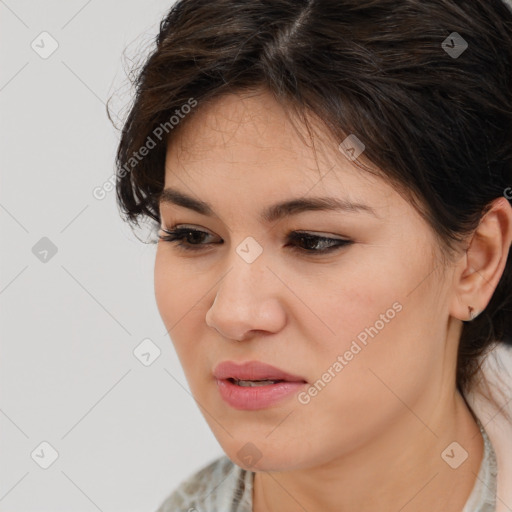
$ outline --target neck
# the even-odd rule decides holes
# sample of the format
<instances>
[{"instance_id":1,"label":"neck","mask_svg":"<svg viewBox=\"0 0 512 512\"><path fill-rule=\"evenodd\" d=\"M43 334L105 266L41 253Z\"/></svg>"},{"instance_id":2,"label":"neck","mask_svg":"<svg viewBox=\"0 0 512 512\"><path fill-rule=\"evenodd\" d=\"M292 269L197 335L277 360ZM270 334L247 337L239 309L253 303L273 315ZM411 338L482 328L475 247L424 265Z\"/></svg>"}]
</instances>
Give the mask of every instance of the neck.
<instances>
[{"instance_id":1,"label":"neck","mask_svg":"<svg viewBox=\"0 0 512 512\"><path fill-rule=\"evenodd\" d=\"M253 495L253 512L285 512L297 510L332 512L349 511L368 512L378 510L385 512L430 512L435 509L447 512L460 512L474 487L483 456L483 438L472 414L460 393L456 390L452 395L441 399L431 411L422 410L421 417L408 409L376 439L370 443L320 466L286 472L263 471L255 473ZM456 447L446 453L445 449L455 441L468 453L467 459L454 470L443 458L441 454L455 466L463 452Z\"/></svg>"}]
</instances>

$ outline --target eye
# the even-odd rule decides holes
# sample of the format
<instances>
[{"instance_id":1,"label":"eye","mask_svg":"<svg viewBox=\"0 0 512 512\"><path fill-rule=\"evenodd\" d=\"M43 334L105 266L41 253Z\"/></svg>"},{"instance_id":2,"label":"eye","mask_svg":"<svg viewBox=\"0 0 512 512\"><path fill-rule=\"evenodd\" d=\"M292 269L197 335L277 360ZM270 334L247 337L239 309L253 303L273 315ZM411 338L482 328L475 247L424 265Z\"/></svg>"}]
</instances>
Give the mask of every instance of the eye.
<instances>
[{"instance_id":1,"label":"eye","mask_svg":"<svg viewBox=\"0 0 512 512\"><path fill-rule=\"evenodd\" d=\"M158 234L159 239L166 242L181 242L176 244L176 246L183 250L192 251L198 251L204 249L204 245L201 241L204 235L211 236L207 232L190 228L177 228L169 230L162 228L160 229L166 234L162 235ZM187 240L184 244L183 240ZM219 242L223 244L223 241Z\"/></svg>"},{"instance_id":2,"label":"eye","mask_svg":"<svg viewBox=\"0 0 512 512\"><path fill-rule=\"evenodd\" d=\"M331 238L312 234L305 232L295 231L288 234L288 240L294 242L291 246L291 251L315 255L316 254L322 255L342 247L353 243L353 241L346 239ZM303 243L304 247L299 246Z\"/></svg>"},{"instance_id":3,"label":"eye","mask_svg":"<svg viewBox=\"0 0 512 512\"><path fill-rule=\"evenodd\" d=\"M342 247L354 243L351 240L339 238L331 238L298 231L289 232L287 239L288 243L286 246L293 252L312 255L322 255ZM162 228L164 235L158 235L159 239L166 242L176 243L176 246L181 250L198 252L206 249L205 245L209 245L216 242L209 242L203 243L206 237L213 237L207 232L191 228L176 228L169 230ZM217 244L224 244L222 240Z\"/></svg>"}]
</instances>

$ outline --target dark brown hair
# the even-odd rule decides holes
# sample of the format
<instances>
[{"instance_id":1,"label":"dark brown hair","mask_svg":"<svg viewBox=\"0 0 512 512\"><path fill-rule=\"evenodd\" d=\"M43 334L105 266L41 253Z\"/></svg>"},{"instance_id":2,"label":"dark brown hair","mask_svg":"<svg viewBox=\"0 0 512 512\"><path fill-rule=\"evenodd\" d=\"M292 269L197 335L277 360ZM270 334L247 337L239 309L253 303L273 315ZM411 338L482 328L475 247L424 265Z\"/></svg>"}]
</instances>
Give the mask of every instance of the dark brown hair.
<instances>
[{"instance_id":1,"label":"dark brown hair","mask_svg":"<svg viewBox=\"0 0 512 512\"><path fill-rule=\"evenodd\" d=\"M365 144L364 159L378 168L383 176L409 198L437 235L444 254L472 233L492 201L512 187L512 12L501 0L184 0L176 2L161 22L154 49L133 78L136 94L123 127L116 158L118 203L126 220L139 226L138 218L148 218L160 224L158 199L164 185L164 167L167 141L209 101L228 93L267 88L279 102L306 118L309 112L317 117L338 142L353 133ZM465 322L460 340L456 379L459 390L468 390L479 368L479 357L497 342L512 345L512 260L509 256L504 273L486 309L473 322ZM143 158L133 158L151 138L151 148ZM183 106L195 100L198 106L186 115ZM181 112L177 127L168 120Z\"/></svg>"}]
</instances>

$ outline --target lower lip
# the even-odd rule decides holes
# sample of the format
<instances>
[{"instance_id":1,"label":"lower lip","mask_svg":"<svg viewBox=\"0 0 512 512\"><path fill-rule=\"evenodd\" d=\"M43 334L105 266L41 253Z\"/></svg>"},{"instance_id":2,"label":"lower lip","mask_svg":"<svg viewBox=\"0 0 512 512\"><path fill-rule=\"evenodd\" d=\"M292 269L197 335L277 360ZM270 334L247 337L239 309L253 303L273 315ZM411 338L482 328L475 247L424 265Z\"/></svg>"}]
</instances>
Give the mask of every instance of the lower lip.
<instances>
[{"instance_id":1,"label":"lower lip","mask_svg":"<svg viewBox=\"0 0 512 512\"><path fill-rule=\"evenodd\" d=\"M227 380L221 380L217 379L218 388L222 398L230 405L236 409L247 410L255 410L267 407L286 397L298 392L307 383L303 382L291 382L285 381L273 384L249 387L245 386L239 386Z\"/></svg>"}]
</instances>

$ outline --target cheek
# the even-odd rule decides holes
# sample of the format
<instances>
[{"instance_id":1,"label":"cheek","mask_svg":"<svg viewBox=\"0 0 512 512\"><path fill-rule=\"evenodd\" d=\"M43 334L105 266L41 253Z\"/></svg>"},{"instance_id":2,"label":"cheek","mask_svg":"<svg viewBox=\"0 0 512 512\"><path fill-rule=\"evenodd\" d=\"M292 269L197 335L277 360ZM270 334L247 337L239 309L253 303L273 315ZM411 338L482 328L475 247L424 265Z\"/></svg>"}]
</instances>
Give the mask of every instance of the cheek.
<instances>
[{"instance_id":1,"label":"cheek","mask_svg":"<svg viewBox=\"0 0 512 512\"><path fill-rule=\"evenodd\" d=\"M202 287L197 275L191 274L190 269L181 264L177 258L170 258L165 253L165 248L158 248L156 256L154 270L154 289L157 306L161 317L185 371L188 367L188 358L194 357L192 351L197 352L201 346L200 330L204 324L204 312L199 311L202 305L201 298L207 289ZM193 344L187 340L194 340Z\"/></svg>"},{"instance_id":2,"label":"cheek","mask_svg":"<svg viewBox=\"0 0 512 512\"><path fill-rule=\"evenodd\" d=\"M351 253L339 268L329 272L322 276L316 276L306 284L301 292L329 328L331 335L324 338L326 349L344 349L340 344L349 344L355 339L364 344L376 339L397 338L397 350L401 339L409 339L418 333L420 325L424 325L430 320L423 314L441 298L436 295L434 276L428 279L433 263L426 260L420 248L416 248L417 254L411 254L411 248L407 251L400 245L385 245L380 244L373 247L367 246L357 253Z\"/></svg>"},{"instance_id":3,"label":"cheek","mask_svg":"<svg viewBox=\"0 0 512 512\"><path fill-rule=\"evenodd\" d=\"M376 260L378 264L366 265L360 261L352 267L347 266L342 272L330 274L329 279L322 279L322 286L312 281L297 293L306 298L317 315L314 324L302 320L303 334L310 344L307 348L310 352L304 354L311 362L323 398L319 400L327 410L334 406L340 412L357 412L351 421L369 414L377 417L404 405L397 396L408 403L417 399L421 392L439 370L442 357L442 324L431 315L434 303L441 298L425 283L411 293L428 273L428 262L418 257L413 264L408 256L408 265L399 254L392 254L388 260Z\"/></svg>"},{"instance_id":4,"label":"cheek","mask_svg":"<svg viewBox=\"0 0 512 512\"><path fill-rule=\"evenodd\" d=\"M307 304L310 312L306 311L308 322L302 314L298 317L302 327L306 329L305 338L314 341L316 349L325 355L342 353L350 348L351 342L356 339L363 343L374 336L382 337L390 324L395 322L400 315L404 295L403 290L407 289L407 276L401 276L396 270L386 269L383 264L367 259L363 261L359 258L347 259L347 263L336 268L327 270L304 279L298 275L288 275L288 281L293 283L294 293Z\"/></svg>"},{"instance_id":5,"label":"cheek","mask_svg":"<svg viewBox=\"0 0 512 512\"><path fill-rule=\"evenodd\" d=\"M416 317L415 311L404 306L388 323L378 324L375 331L375 313L385 313L389 301L383 300L383 309L374 303L375 309L368 310L351 319L339 320L339 324L346 324L345 332L339 331L336 339L323 337L324 343L320 356L316 349L308 354L312 364L312 381L306 396L298 397L295 418L301 425L301 435L317 448L319 457L328 458L333 451L343 453L368 443L400 417L414 423L417 419L412 411L422 410L421 403L422 397L433 381L438 381L435 372L439 371L441 355L431 341L430 334L417 329L411 334L410 326ZM325 436L336 442L324 443ZM347 312L348 308L344 308L338 313ZM357 309L353 303L350 310ZM317 337L320 348L321 340Z\"/></svg>"},{"instance_id":6,"label":"cheek","mask_svg":"<svg viewBox=\"0 0 512 512\"><path fill-rule=\"evenodd\" d=\"M177 322L180 307L185 307L182 301L180 306L177 290L181 292L186 291L185 276L180 270L168 262L164 255L161 247L159 246L156 254L154 270L154 285L155 297L160 314L168 330Z\"/></svg>"},{"instance_id":7,"label":"cheek","mask_svg":"<svg viewBox=\"0 0 512 512\"><path fill-rule=\"evenodd\" d=\"M200 307L201 299L211 285L210 280L211 276L204 274L204 279L193 261L188 262L184 259L173 255L169 247L163 245L159 245L156 253L154 269L154 293L159 311L163 319L169 326L178 325L189 322L188 316L195 306Z\"/></svg>"}]
</instances>

